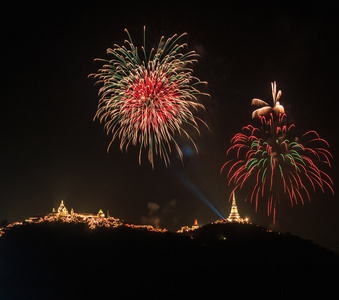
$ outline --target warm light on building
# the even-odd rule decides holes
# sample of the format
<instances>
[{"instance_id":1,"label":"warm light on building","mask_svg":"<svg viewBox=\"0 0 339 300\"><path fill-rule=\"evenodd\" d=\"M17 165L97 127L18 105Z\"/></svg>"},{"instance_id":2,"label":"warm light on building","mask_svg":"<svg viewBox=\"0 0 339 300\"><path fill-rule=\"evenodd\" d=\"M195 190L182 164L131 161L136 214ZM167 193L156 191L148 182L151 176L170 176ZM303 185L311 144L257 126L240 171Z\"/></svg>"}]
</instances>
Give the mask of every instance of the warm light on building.
<instances>
[{"instance_id":1,"label":"warm light on building","mask_svg":"<svg viewBox=\"0 0 339 300\"><path fill-rule=\"evenodd\" d=\"M225 219L218 220L214 222L215 224L220 223L249 223L249 219L248 217L244 218L241 217L238 211L237 205L236 204L235 193L233 193L232 196L232 203L230 212L228 217Z\"/></svg>"},{"instance_id":2,"label":"warm light on building","mask_svg":"<svg viewBox=\"0 0 339 300\"><path fill-rule=\"evenodd\" d=\"M155 228L151 225L140 225L128 224L117 218L110 217L106 217L102 210L100 209L97 214L83 213L75 213L72 207L70 214L68 211L62 199L60 205L57 211L53 208L51 213L44 215L33 217L28 218L23 222L17 222L10 224L4 228L1 228L0 237L5 233L6 229L9 229L15 226L21 226L27 224L32 224L46 223L48 222L53 223L57 222L78 224L77 223L87 224L90 229L94 229L98 227L113 228L123 226L136 229L144 229L149 231L162 232L167 232L167 229Z\"/></svg>"},{"instance_id":3,"label":"warm light on building","mask_svg":"<svg viewBox=\"0 0 339 300\"><path fill-rule=\"evenodd\" d=\"M59 216L64 216L68 215L68 211L63 202L63 200L61 200L60 207L59 205L58 212Z\"/></svg>"},{"instance_id":4,"label":"warm light on building","mask_svg":"<svg viewBox=\"0 0 339 300\"><path fill-rule=\"evenodd\" d=\"M182 228L176 232L178 233L182 233L192 231L197 229L201 226L198 225L198 222L196 218L194 222L194 223L191 227L187 226L180 227Z\"/></svg>"},{"instance_id":5,"label":"warm light on building","mask_svg":"<svg viewBox=\"0 0 339 300\"><path fill-rule=\"evenodd\" d=\"M230 213L227 219L227 221L232 222L239 222L239 221L241 218L238 211L235 198L235 194L233 192L232 199L232 204Z\"/></svg>"},{"instance_id":6,"label":"warm light on building","mask_svg":"<svg viewBox=\"0 0 339 300\"><path fill-rule=\"evenodd\" d=\"M232 204L230 213L227 219L225 219L229 222L246 223L250 222L249 221L249 218L246 217L245 219L240 217L240 215L238 211L237 205L236 204L235 193L233 193L232 198Z\"/></svg>"},{"instance_id":7,"label":"warm light on building","mask_svg":"<svg viewBox=\"0 0 339 300\"><path fill-rule=\"evenodd\" d=\"M87 223L90 229L94 229L97 227L101 227L114 228L123 225L122 221L120 219L112 218L113 217L106 218L102 210L100 209L97 214L83 213L75 213L73 207L69 213L62 199L60 205L57 211L53 208L51 213L41 216L35 217L31 217L25 220L25 223L34 223L53 222L60 221L66 223Z\"/></svg>"}]
</instances>

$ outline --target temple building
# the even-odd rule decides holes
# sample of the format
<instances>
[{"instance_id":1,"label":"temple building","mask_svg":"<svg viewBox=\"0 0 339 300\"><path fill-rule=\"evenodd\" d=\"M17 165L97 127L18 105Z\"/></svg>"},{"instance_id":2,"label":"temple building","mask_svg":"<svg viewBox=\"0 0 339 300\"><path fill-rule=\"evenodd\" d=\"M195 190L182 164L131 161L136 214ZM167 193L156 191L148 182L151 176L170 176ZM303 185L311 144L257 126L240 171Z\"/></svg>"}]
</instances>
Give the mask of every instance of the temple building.
<instances>
[{"instance_id":1,"label":"temple building","mask_svg":"<svg viewBox=\"0 0 339 300\"><path fill-rule=\"evenodd\" d=\"M118 218L110 217L108 212L106 216L103 211L100 209L97 214L85 213L75 213L73 207L69 212L65 205L62 199L58 209L53 208L51 213L38 215L26 219L22 222L17 222L9 225L5 228L10 228L14 226L18 226L30 224L49 223L47 222L55 223L82 224L86 224L89 229L102 228L116 228L122 226L129 227L129 228L145 230L156 232L167 232L167 229L155 228L150 225L140 225L128 224ZM192 228L198 228L197 222L196 220ZM0 236L4 233L0 227L0 229Z\"/></svg>"},{"instance_id":2,"label":"temple building","mask_svg":"<svg viewBox=\"0 0 339 300\"><path fill-rule=\"evenodd\" d=\"M61 202L57 211L57 213L53 207L52 213L48 214L50 215L59 216L57 217L62 217L75 214L73 207L70 214L69 213L63 201L62 199ZM100 209L97 214L83 213L80 214L87 217L94 217L105 218L105 215L101 209Z\"/></svg>"},{"instance_id":3,"label":"temple building","mask_svg":"<svg viewBox=\"0 0 339 300\"><path fill-rule=\"evenodd\" d=\"M61 202L57 211L53 208L51 213L48 214L38 215L29 218L25 220L27 222L39 220L40 218L47 217L55 217L59 218L61 217L66 218L64 217L80 216L86 218L105 218L105 215L101 209L99 210L97 214L85 213L75 213L73 207L70 212L69 214L68 210L65 205L63 200L61 200Z\"/></svg>"},{"instance_id":4,"label":"temple building","mask_svg":"<svg viewBox=\"0 0 339 300\"><path fill-rule=\"evenodd\" d=\"M241 218L236 204L235 193L233 193L232 198L232 204L230 213L227 219L225 219L229 222L247 223L248 222L248 218L242 219L244 218Z\"/></svg>"},{"instance_id":5,"label":"temple building","mask_svg":"<svg viewBox=\"0 0 339 300\"><path fill-rule=\"evenodd\" d=\"M227 219L227 221L232 222L237 222L241 219L238 211L235 198L235 194L233 192L232 204L230 213Z\"/></svg>"},{"instance_id":6,"label":"temple building","mask_svg":"<svg viewBox=\"0 0 339 300\"><path fill-rule=\"evenodd\" d=\"M176 232L178 233L182 233L192 231L197 229L201 226L198 225L198 222L196 218L194 222L194 223L191 227L187 226L180 227L182 228Z\"/></svg>"},{"instance_id":7,"label":"temple building","mask_svg":"<svg viewBox=\"0 0 339 300\"><path fill-rule=\"evenodd\" d=\"M64 216L68 215L68 211L63 202L63 200L61 200L61 203L58 209L58 212L59 216Z\"/></svg>"},{"instance_id":8,"label":"temple building","mask_svg":"<svg viewBox=\"0 0 339 300\"><path fill-rule=\"evenodd\" d=\"M54 207L51 213L39 215L34 216L24 220L20 225L24 225L34 223L36 224L41 223L51 222L79 224L80 223L88 225L89 229L95 229L96 227L115 228L123 225L127 226L123 221L117 218L110 217L106 217L102 210L100 209L97 214L85 213L75 213L73 207L69 212L65 205L62 199L57 211ZM128 225L131 227L134 225ZM164 230L161 231L164 232Z\"/></svg>"}]
</instances>

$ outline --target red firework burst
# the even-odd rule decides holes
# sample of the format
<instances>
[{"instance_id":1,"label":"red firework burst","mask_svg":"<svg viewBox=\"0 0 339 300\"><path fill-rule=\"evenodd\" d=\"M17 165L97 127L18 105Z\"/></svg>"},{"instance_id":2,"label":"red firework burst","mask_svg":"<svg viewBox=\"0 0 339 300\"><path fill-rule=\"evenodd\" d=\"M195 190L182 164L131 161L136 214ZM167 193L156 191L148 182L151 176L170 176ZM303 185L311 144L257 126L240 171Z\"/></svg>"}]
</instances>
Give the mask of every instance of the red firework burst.
<instances>
[{"instance_id":1,"label":"red firework burst","mask_svg":"<svg viewBox=\"0 0 339 300\"><path fill-rule=\"evenodd\" d=\"M159 155L164 161L167 166L169 162L169 154L173 144L181 159L183 155L174 137L175 133L184 134L193 144L197 151L195 144L183 126L188 124L198 130L197 120L201 120L193 115L192 110L205 107L197 101L197 95L204 94L195 88L201 81L192 75L192 70L186 66L196 61L197 54L193 51L182 53L187 44L178 44L178 40L184 35L178 37L175 35L166 41L162 37L156 50L152 49L147 56L145 46L141 47L143 55L139 56L139 52L133 44L130 35L127 47L115 45L115 49L110 49L106 51L114 57L110 60L99 60L104 62L103 68L93 75L103 85L99 91L100 98L96 118L105 123L106 134L112 134L112 140L108 148L115 139L120 139L120 150L127 149L129 145L140 145L139 156L139 163L141 163L142 148L148 148L148 159L154 168L153 154Z\"/></svg>"},{"instance_id":2,"label":"red firework burst","mask_svg":"<svg viewBox=\"0 0 339 300\"><path fill-rule=\"evenodd\" d=\"M227 169L228 185L234 184L233 192L237 189L247 188L251 201L256 202L256 212L259 200L266 197L268 216L273 212L273 219L275 223L276 207L280 200L288 198L292 206L300 201L303 205L305 196L310 200L310 189L316 192L318 186L323 194L325 185L334 193L332 180L325 172L320 169L321 165L331 166L330 161L332 157L328 143L314 131L308 131L299 139L294 132L295 126L287 123L286 113L276 112L269 108L269 115L259 114L260 126L256 127L252 125L245 126L241 133L237 133L231 140L231 146L226 153L228 157L234 156L223 165L221 172Z\"/></svg>"}]
</instances>

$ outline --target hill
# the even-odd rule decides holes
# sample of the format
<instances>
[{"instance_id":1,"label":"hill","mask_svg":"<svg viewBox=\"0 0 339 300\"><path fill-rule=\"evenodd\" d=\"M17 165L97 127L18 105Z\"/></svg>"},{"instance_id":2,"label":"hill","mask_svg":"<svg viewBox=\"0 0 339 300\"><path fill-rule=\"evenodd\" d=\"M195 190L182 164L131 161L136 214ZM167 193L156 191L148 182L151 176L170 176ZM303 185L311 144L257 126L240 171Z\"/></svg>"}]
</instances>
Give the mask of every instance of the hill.
<instances>
[{"instance_id":1,"label":"hill","mask_svg":"<svg viewBox=\"0 0 339 300\"><path fill-rule=\"evenodd\" d=\"M151 232L145 229L136 229L123 226L112 229L106 228L98 228L91 230L83 224L51 223L43 223L14 227L0 238L0 299L98 299L107 295L109 300L118 297L124 299L191 299L196 296L206 295L209 299L222 295L236 295L242 298L258 295L262 298L292 299L296 296L304 297L319 292L323 295L333 293L332 284L334 277L339 275L339 258L331 252L311 242L289 234L280 234L255 225L230 223L220 224L210 224L191 232L184 234Z\"/></svg>"}]
</instances>

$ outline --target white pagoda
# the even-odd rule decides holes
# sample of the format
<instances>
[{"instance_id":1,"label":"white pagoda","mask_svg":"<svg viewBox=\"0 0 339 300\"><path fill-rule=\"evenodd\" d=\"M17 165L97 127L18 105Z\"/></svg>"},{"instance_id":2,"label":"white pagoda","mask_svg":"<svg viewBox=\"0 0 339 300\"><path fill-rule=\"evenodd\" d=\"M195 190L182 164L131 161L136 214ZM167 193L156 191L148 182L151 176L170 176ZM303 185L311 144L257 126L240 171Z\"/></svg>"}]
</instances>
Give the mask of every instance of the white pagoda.
<instances>
[{"instance_id":1,"label":"white pagoda","mask_svg":"<svg viewBox=\"0 0 339 300\"><path fill-rule=\"evenodd\" d=\"M63 202L63 200L61 200L61 203L58 209L58 212L59 216L66 216L68 215L68 211Z\"/></svg>"},{"instance_id":2,"label":"white pagoda","mask_svg":"<svg viewBox=\"0 0 339 300\"><path fill-rule=\"evenodd\" d=\"M248 222L248 218L243 219L243 218L240 217L236 203L235 197L235 193L233 193L232 198L232 204L230 213L227 219L225 219L229 222L247 223Z\"/></svg>"}]
</instances>

